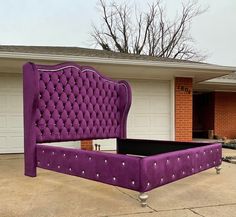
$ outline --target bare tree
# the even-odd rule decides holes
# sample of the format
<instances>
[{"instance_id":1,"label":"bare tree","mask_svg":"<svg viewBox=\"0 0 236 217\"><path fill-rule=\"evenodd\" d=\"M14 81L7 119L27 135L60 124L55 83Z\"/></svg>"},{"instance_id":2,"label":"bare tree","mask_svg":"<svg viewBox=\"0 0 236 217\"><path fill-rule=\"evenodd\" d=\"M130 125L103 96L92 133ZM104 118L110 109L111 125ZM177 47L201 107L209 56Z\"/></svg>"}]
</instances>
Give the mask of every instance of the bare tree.
<instances>
[{"instance_id":1,"label":"bare tree","mask_svg":"<svg viewBox=\"0 0 236 217\"><path fill-rule=\"evenodd\" d=\"M175 21L171 21L167 18L166 11L163 6L161 0L158 0L148 5L148 8L146 12L140 12L134 7L129 6L127 1L123 4L119 4L114 1L109 1L109 5L106 0L99 0L98 5L101 13L102 25L98 27L93 24L93 31L91 35L93 39L102 49L110 51L115 51L123 53L144 54L152 56L192 60L203 60L207 57L202 54L198 49L194 48L194 41L190 33L191 24L193 19L207 10L199 8L197 1L190 1L182 5L181 13L176 15Z\"/></svg>"}]
</instances>

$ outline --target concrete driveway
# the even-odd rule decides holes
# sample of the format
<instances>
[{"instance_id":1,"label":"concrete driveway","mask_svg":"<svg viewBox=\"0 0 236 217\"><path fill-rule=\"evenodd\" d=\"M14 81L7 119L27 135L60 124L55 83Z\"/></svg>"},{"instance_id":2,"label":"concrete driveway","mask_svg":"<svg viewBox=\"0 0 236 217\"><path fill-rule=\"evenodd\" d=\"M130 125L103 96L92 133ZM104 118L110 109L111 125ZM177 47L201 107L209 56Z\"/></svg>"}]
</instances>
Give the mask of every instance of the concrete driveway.
<instances>
[{"instance_id":1,"label":"concrete driveway","mask_svg":"<svg viewBox=\"0 0 236 217\"><path fill-rule=\"evenodd\" d=\"M236 217L236 164L223 163L220 175L216 175L215 169L211 169L198 174L167 185L156 189L149 192L148 207L141 208L137 199L138 193L128 190L107 185L75 177L52 172L46 170L38 169L38 176L35 178L25 177L23 174L23 155L0 155L0 217L94 217L98 216L103 217L117 216L122 217L197 217ZM232 155L236 156L236 150L224 149L224 155Z\"/></svg>"}]
</instances>

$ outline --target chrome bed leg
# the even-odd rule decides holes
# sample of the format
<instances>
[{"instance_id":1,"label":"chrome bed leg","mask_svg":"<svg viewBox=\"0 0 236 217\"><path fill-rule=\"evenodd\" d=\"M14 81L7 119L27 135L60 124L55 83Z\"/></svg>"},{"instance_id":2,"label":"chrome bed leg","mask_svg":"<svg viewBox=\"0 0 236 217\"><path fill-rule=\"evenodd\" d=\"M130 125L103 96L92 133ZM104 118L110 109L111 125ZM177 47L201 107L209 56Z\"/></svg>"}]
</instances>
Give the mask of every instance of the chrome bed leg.
<instances>
[{"instance_id":1,"label":"chrome bed leg","mask_svg":"<svg viewBox=\"0 0 236 217\"><path fill-rule=\"evenodd\" d=\"M215 167L216 171L216 174L220 174L221 166L220 164L219 166L217 166Z\"/></svg>"},{"instance_id":2,"label":"chrome bed leg","mask_svg":"<svg viewBox=\"0 0 236 217\"><path fill-rule=\"evenodd\" d=\"M139 197L140 203L142 207L146 207L147 205L148 194L146 193L140 193Z\"/></svg>"}]
</instances>

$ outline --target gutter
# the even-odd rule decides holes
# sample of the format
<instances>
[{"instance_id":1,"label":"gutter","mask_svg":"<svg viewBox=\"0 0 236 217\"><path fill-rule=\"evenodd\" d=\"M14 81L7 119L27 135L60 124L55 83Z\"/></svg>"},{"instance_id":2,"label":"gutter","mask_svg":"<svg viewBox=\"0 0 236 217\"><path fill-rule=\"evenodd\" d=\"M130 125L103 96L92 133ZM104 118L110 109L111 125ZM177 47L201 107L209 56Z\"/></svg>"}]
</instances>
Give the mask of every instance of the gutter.
<instances>
[{"instance_id":1,"label":"gutter","mask_svg":"<svg viewBox=\"0 0 236 217\"><path fill-rule=\"evenodd\" d=\"M218 71L222 72L223 71L230 73L232 72L236 72L236 67L221 66L217 65L205 64L190 63L176 62L171 62L143 60L124 59L108 58L97 57L81 56L68 55L46 54L32 53L10 52L0 52L0 58L24 59L39 60L43 60L66 61L78 62L91 63L96 63L101 64L101 63L121 65L130 65L141 66L156 67L167 68L190 69L196 69L212 71L215 73Z\"/></svg>"}]
</instances>

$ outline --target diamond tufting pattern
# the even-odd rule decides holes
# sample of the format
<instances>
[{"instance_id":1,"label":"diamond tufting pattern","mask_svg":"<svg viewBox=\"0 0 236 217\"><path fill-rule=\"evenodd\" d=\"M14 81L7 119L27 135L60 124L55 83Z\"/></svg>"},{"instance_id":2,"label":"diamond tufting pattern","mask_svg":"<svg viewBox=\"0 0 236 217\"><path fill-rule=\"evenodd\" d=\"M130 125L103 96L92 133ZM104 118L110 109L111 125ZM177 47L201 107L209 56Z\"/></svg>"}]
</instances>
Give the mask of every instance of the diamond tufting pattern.
<instances>
[{"instance_id":1,"label":"diamond tufting pattern","mask_svg":"<svg viewBox=\"0 0 236 217\"><path fill-rule=\"evenodd\" d=\"M140 191L142 192L149 191L159 186L164 185L169 183L186 177L200 172L207 169L221 165L221 159L222 153L221 144L216 143L216 144L207 145L202 147L192 148L184 150L167 153L146 157L141 160L141 172Z\"/></svg>"},{"instance_id":2,"label":"diamond tufting pattern","mask_svg":"<svg viewBox=\"0 0 236 217\"><path fill-rule=\"evenodd\" d=\"M186 177L200 172L213 167L219 166L221 163L221 154L222 156L221 144L215 144L210 145L167 153L145 157L140 157L116 154L91 151L85 151L77 149L48 146L49 145L37 145L36 150L37 154L37 166L41 168L47 169L58 172L81 177L109 184L143 192L149 191L155 188Z\"/></svg>"},{"instance_id":3,"label":"diamond tufting pattern","mask_svg":"<svg viewBox=\"0 0 236 217\"><path fill-rule=\"evenodd\" d=\"M38 84L38 98L37 107L35 113L35 132L37 142L43 142L62 141L93 138L118 138L124 136L124 127L122 122L125 110L128 110L128 90L127 83L113 81L102 76L93 69L86 67L78 67L73 65L61 66L57 69L46 69L39 66L37 70L39 79Z\"/></svg>"},{"instance_id":4,"label":"diamond tufting pattern","mask_svg":"<svg viewBox=\"0 0 236 217\"><path fill-rule=\"evenodd\" d=\"M140 157L122 155L92 151L86 151L78 149L56 147L45 145L36 145L37 159L37 165L38 167L58 172L93 180L98 181L112 185L123 187L134 190L139 190L140 184Z\"/></svg>"}]
</instances>

